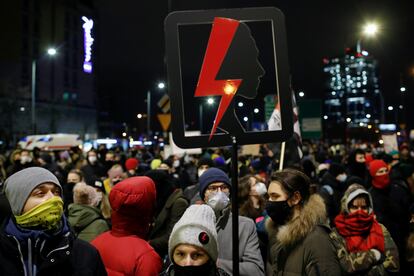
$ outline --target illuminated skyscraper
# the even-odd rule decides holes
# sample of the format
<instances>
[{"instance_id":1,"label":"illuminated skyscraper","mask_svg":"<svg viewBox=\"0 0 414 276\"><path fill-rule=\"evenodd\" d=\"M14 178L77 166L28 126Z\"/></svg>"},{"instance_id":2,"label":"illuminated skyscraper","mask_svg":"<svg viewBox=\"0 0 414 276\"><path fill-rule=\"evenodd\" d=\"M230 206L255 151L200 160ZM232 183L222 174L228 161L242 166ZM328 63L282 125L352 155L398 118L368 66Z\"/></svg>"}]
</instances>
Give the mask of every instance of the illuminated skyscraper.
<instances>
[{"instance_id":1,"label":"illuminated skyscraper","mask_svg":"<svg viewBox=\"0 0 414 276\"><path fill-rule=\"evenodd\" d=\"M324 64L324 72L326 76L326 90L324 100L324 121L327 128L334 128L339 126L347 128L360 127L365 127L369 124L376 124L381 121L382 113L382 98L379 85L376 60L366 51L357 52L347 48L344 56L323 60Z\"/></svg>"}]
</instances>

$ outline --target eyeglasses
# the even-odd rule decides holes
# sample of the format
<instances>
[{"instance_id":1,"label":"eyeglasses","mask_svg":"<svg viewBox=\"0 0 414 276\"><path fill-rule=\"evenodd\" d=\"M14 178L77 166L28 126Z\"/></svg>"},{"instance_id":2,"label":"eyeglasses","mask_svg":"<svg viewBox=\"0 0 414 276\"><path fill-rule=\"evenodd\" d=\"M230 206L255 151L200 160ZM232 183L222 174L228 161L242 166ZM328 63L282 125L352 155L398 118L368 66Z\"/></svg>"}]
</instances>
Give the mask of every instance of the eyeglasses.
<instances>
[{"instance_id":1,"label":"eyeglasses","mask_svg":"<svg viewBox=\"0 0 414 276\"><path fill-rule=\"evenodd\" d=\"M221 190L219 191L228 192L229 190L229 186L225 184L220 184L222 185L211 185L207 187L207 191L210 192L214 192L218 191L219 188Z\"/></svg>"}]
</instances>

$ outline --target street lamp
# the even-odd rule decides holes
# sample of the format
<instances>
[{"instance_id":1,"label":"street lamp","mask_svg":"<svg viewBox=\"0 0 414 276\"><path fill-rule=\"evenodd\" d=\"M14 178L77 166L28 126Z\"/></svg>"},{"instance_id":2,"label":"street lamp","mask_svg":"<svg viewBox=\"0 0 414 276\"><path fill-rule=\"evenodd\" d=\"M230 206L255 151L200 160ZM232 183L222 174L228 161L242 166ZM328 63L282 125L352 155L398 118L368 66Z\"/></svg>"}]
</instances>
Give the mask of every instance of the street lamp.
<instances>
[{"instance_id":1,"label":"street lamp","mask_svg":"<svg viewBox=\"0 0 414 276\"><path fill-rule=\"evenodd\" d=\"M32 63L32 67L31 94L31 122L32 134L36 134L37 130L36 129L36 80L37 60L33 58ZM57 53L56 49L54 48L49 48L47 51L47 55L52 56L56 55Z\"/></svg>"},{"instance_id":2,"label":"street lamp","mask_svg":"<svg viewBox=\"0 0 414 276\"><path fill-rule=\"evenodd\" d=\"M357 44L357 53L362 53L361 44L362 37L373 37L378 33L379 29L379 28L378 24L374 22L369 22L371 23L366 23L362 28L362 34L360 38L358 39Z\"/></svg>"},{"instance_id":3,"label":"street lamp","mask_svg":"<svg viewBox=\"0 0 414 276\"><path fill-rule=\"evenodd\" d=\"M149 136L151 133L151 90L148 90L147 93L147 130ZM159 82L157 85L158 89L163 90L166 86L164 82Z\"/></svg>"},{"instance_id":4,"label":"street lamp","mask_svg":"<svg viewBox=\"0 0 414 276\"><path fill-rule=\"evenodd\" d=\"M298 93L299 97L304 97L305 95L306 94L302 91L301 91Z\"/></svg>"},{"instance_id":5,"label":"street lamp","mask_svg":"<svg viewBox=\"0 0 414 276\"><path fill-rule=\"evenodd\" d=\"M199 117L200 131L202 134L203 130L203 107L204 101L202 101L199 106ZM214 98L209 97L206 102L207 102L208 105L211 106L215 103Z\"/></svg>"}]
</instances>

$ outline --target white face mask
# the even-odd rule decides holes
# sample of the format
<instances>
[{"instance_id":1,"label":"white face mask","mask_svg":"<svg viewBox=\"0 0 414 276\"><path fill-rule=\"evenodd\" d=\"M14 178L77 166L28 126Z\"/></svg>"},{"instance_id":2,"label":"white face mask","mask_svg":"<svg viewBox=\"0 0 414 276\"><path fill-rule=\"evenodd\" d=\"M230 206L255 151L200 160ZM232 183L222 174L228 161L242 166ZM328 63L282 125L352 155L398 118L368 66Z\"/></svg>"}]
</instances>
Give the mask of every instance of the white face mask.
<instances>
[{"instance_id":1,"label":"white face mask","mask_svg":"<svg viewBox=\"0 0 414 276\"><path fill-rule=\"evenodd\" d=\"M336 179L340 182L345 182L347 178L347 175L345 174L341 174L337 176Z\"/></svg>"},{"instance_id":2,"label":"white face mask","mask_svg":"<svg viewBox=\"0 0 414 276\"><path fill-rule=\"evenodd\" d=\"M21 156L20 160L21 164L30 163L32 160L33 159L29 156Z\"/></svg>"},{"instance_id":3,"label":"white face mask","mask_svg":"<svg viewBox=\"0 0 414 276\"><path fill-rule=\"evenodd\" d=\"M198 169L198 177L200 177L206 170L207 169Z\"/></svg>"},{"instance_id":4,"label":"white face mask","mask_svg":"<svg viewBox=\"0 0 414 276\"><path fill-rule=\"evenodd\" d=\"M259 182L255 184L255 188L257 193L259 196L263 196L267 193L267 189L265 184L261 182Z\"/></svg>"},{"instance_id":5,"label":"white face mask","mask_svg":"<svg viewBox=\"0 0 414 276\"><path fill-rule=\"evenodd\" d=\"M217 212L221 211L226 207L227 207L230 201L228 194L220 191L219 192L215 192L210 194L207 203L213 210Z\"/></svg>"},{"instance_id":6,"label":"white face mask","mask_svg":"<svg viewBox=\"0 0 414 276\"><path fill-rule=\"evenodd\" d=\"M97 157L95 156L90 156L89 155L88 160L91 164L93 164L97 161Z\"/></svg>"},{"instance_id":7,"label":"white face mask","mask_svg":"<svg viewBox=\"0 0 414 276\"><path fill-rule=\"evenodd\" d=\"M174 168L178 168L180 165L180 160L174 160L173 162L173 166Z\"/></svg>"}]
</instances>

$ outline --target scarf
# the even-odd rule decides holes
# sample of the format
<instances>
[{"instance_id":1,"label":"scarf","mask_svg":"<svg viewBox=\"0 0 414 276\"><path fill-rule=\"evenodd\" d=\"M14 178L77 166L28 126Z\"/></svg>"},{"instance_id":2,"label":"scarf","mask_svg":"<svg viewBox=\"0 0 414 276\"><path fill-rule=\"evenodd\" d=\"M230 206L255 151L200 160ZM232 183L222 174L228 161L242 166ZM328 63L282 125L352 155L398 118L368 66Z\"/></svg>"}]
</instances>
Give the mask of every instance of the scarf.
<instances>
[{"instance_id":1,"label":"scarf","mask_svg":"<svg viewBox=\"0 0 414 276\"><path fill-rule=\"evenodd\" d=\"M338 231L340 235L344 237L346 241L348 251L351 252L366 251L374 248L378 250L383 253L385 252L385 244L383 232L380 224L377 222L373 213L369 214L364 211L360 210L349 214L340 213L335 219L335 224Z\"/></svg>"}]
</instances>

